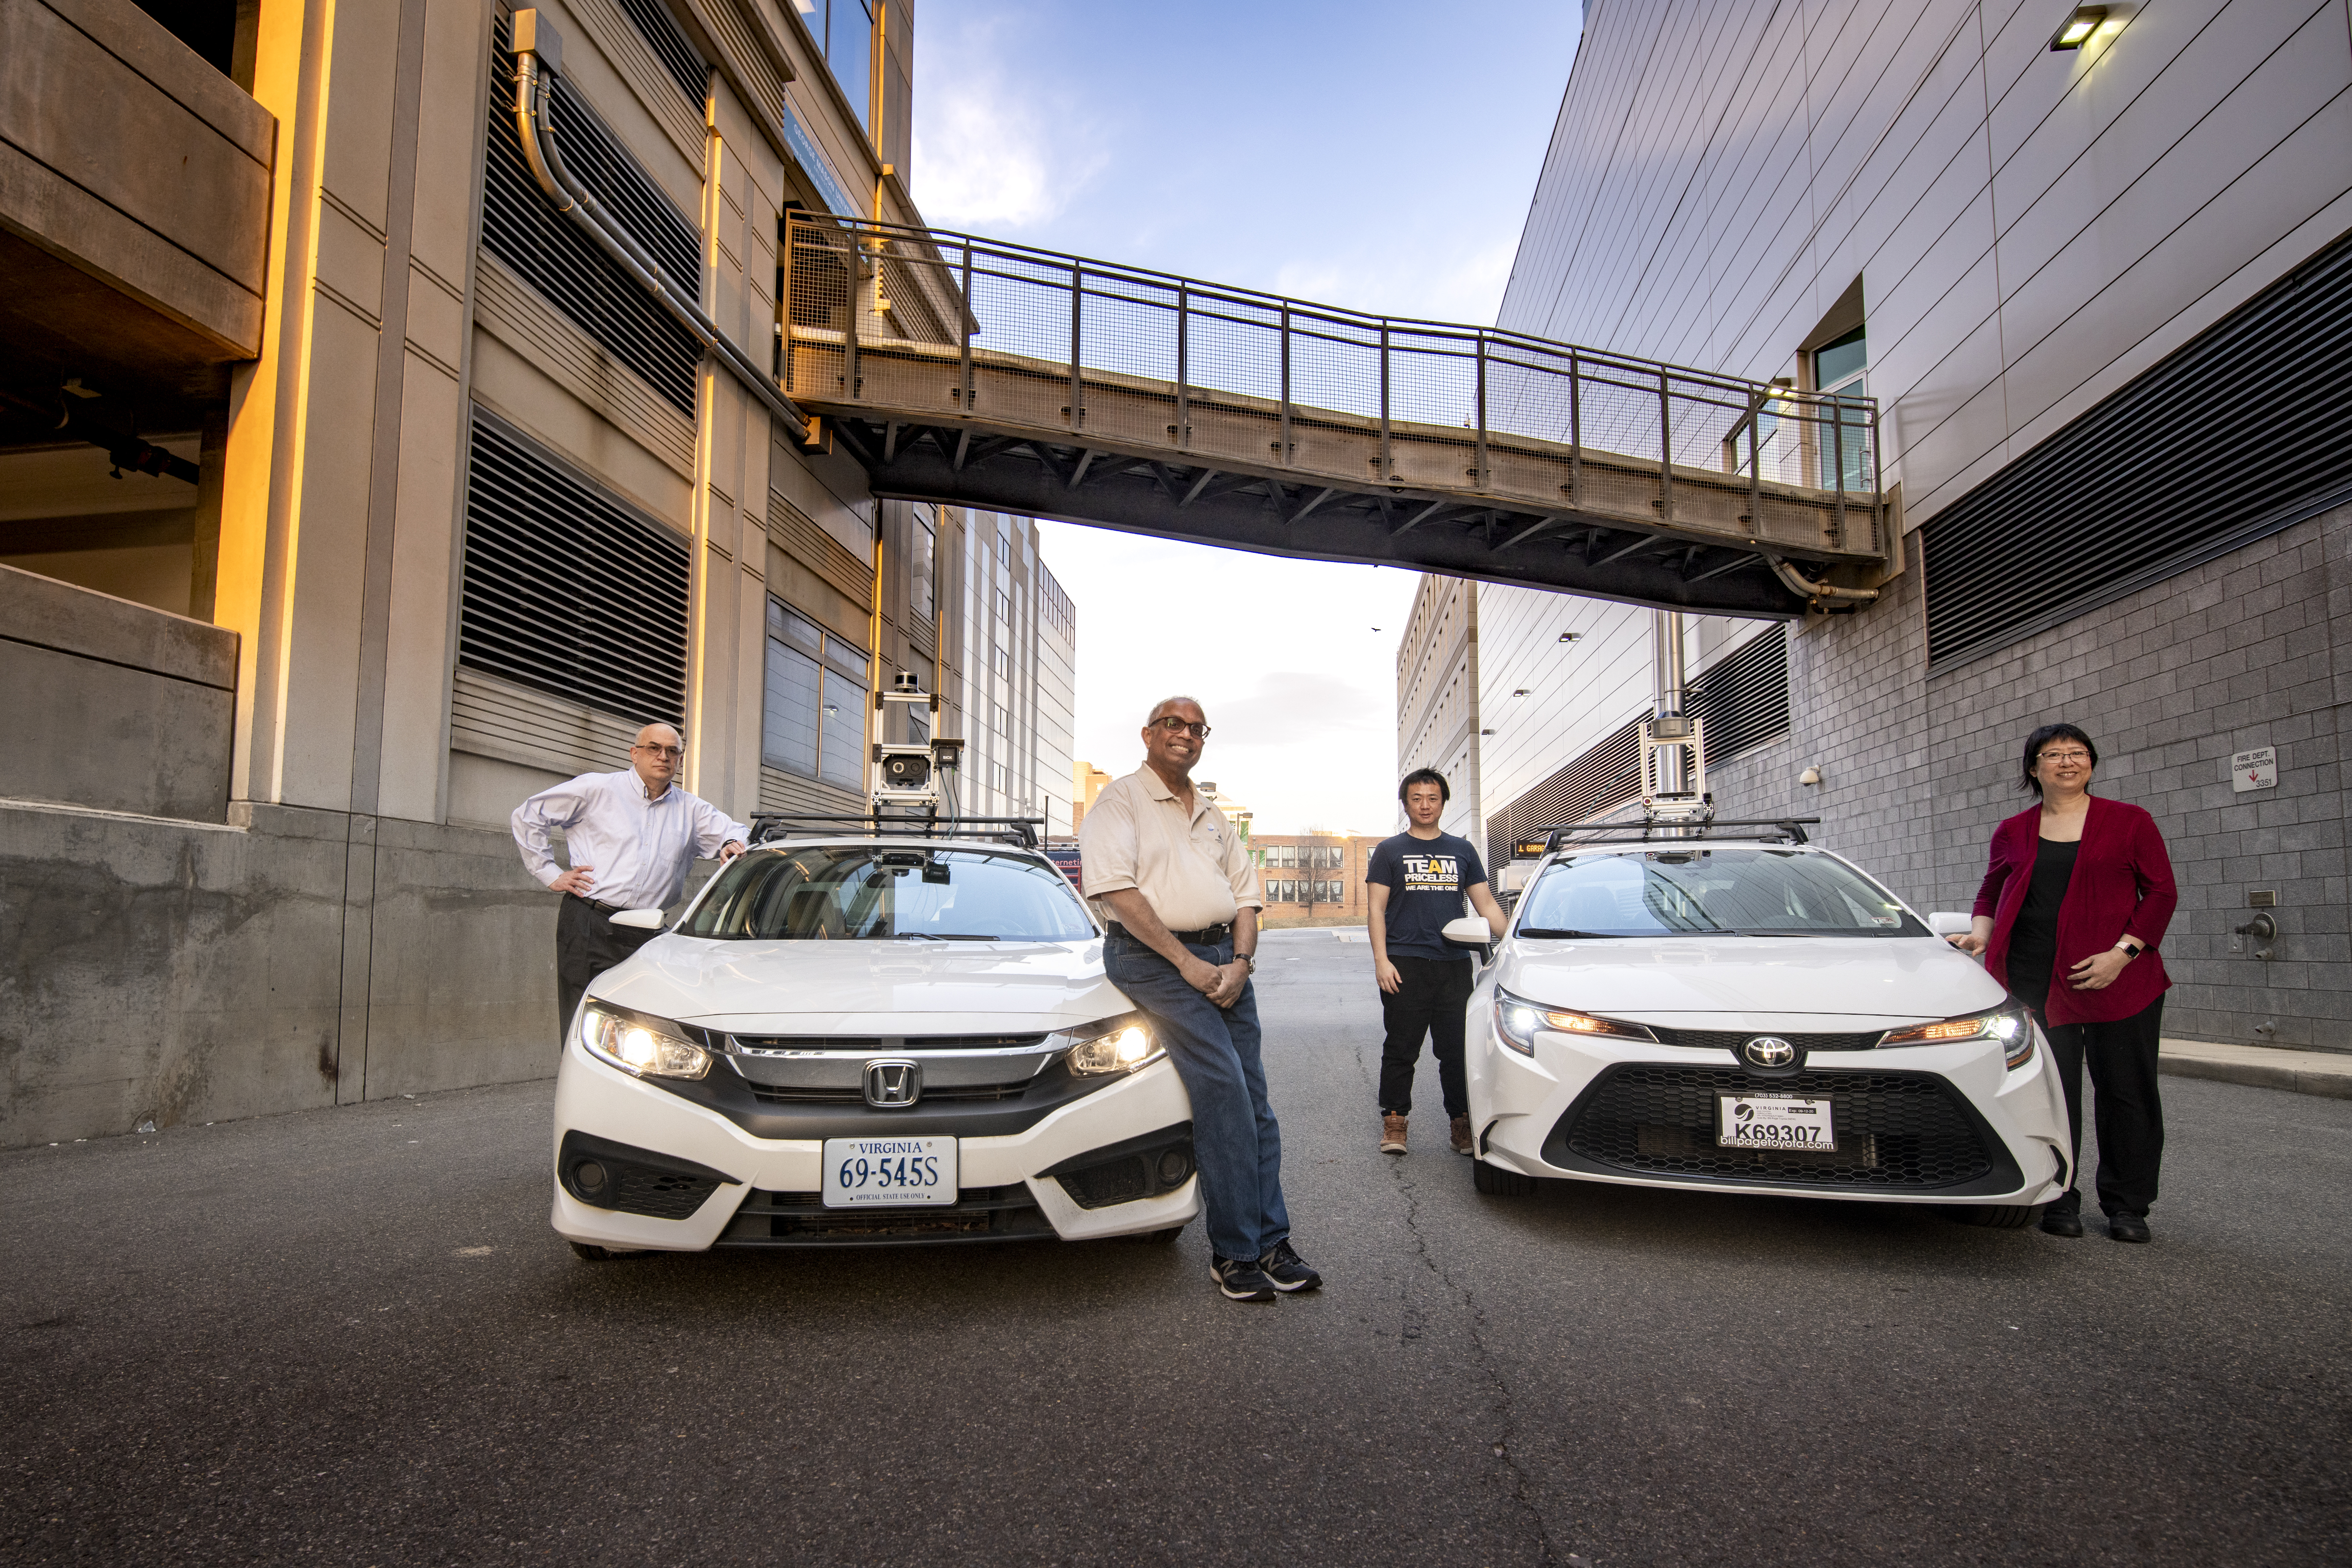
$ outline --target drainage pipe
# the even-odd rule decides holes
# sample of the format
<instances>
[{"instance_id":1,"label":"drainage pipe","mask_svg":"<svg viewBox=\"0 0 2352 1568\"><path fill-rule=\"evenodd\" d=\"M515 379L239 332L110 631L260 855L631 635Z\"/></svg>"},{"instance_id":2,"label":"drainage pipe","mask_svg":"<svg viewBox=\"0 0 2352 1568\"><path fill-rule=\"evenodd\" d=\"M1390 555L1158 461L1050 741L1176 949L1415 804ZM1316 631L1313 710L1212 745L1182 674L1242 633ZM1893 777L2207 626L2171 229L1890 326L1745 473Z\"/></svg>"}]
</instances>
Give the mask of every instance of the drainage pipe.
<instances>
[{"instance_id":1,"label":"drainage pipe","mask_svg":"<svg viewBox=\"0 0 2352 1568\"><path fill-rule=\"evenodd\" d=\"M1859 605L1875 602L1880 596L1880 590L1844 588L1808 579L1782 558L1767 555L1765 559L1780 581L1793 592L1802 595L1816 605L1832 602L1845 602Z\"/></svg>"},{"instance_id":2,"label":"drainage pipe","mask_svg":"<svg viewBox=\"0 0 2352 1568\"><path fill-rule=\"evenodd\" d=\"M547 109L550 76L560 72L561 40L542 12L524 8L513 16L516 62L515 122L528 165L546 198L641 286L804 443L812 422L701 310L695 295L670 276L563 164Z\"/></svg>"}]
</instances>

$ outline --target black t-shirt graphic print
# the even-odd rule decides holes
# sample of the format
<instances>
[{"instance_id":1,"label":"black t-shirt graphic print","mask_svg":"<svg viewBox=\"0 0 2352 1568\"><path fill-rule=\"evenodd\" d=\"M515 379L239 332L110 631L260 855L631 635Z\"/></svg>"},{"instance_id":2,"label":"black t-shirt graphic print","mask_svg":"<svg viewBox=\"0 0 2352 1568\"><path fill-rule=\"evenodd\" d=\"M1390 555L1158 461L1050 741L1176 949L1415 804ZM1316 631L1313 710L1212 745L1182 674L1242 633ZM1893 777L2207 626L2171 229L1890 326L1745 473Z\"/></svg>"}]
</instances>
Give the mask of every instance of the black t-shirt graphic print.
<instances>
[{"instance_id":1,"label":"black t-shirt graphic print","mask_svg":"<svg viewBox=\"0 0 2352 1568\"><path fill-rule=\"evenodd\" d=\"M1467 959L1472 950L1445 942L1441 928L1465 913L1467 889L1487 880L1481 858L1468 840L1449 834L1424 840L1405 832L1381 842L1371 856L1365 880L1391 889L1385 913L1387 955L1440 960Z\"/></svg>"}]
</instances>

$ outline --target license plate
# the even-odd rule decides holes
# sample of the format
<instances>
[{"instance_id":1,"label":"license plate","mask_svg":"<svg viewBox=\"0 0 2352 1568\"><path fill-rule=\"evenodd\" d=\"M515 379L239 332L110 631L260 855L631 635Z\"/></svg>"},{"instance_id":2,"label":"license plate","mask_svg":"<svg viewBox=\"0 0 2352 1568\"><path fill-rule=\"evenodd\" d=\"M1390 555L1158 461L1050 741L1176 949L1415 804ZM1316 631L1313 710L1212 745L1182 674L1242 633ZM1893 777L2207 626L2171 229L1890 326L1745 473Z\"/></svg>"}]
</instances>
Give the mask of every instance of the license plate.
<instances>
[{"instance_id":1,"label":"license plate","mask_svg":"<svg viewBox=\"0 0 2352 1568\"><path fill-rule=\"evenodd\" d=\"M951 1137L867 1137L824 1141L823 1205L827 1207L950 1205L958 1201L958 1141Z\"/></svg>"},{"instance_id":2,"label":"license plate","mask_svg":"<svg viewBox=\"0 0 2352 1568\"><path fill-rule=\"evenodd\" d=\"M1719 1095L1718 1146L1787 1150L1833 1151L1837 1148L1830 1100L1824 1099Z\"/></svg>"}]
</instances>

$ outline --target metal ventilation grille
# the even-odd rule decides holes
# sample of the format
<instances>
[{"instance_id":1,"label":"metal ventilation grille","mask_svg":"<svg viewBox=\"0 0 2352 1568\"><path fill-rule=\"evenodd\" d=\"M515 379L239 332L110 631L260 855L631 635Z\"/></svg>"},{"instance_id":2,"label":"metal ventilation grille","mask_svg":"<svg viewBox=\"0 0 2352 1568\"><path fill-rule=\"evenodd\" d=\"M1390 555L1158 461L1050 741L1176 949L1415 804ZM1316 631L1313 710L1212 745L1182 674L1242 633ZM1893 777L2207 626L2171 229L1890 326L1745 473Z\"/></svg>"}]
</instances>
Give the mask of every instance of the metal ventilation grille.
<instances>
[{"instance_id":1,"label":"metal ventilation grille","mask_svg":"<svg viewBox=\"0 0 2352 1568\"><path fill-rule=\"evenodd\" d=\"M1548 829L1571 826L1607 812L1641 795L1638 721L1626 724L1487 819L1487 857L1491 865L1507 864L1511 844L1519 838L1538 837Z\"/></svg>"},{"instance_id":2,"label":"metal ventilation grille","mask_svg":"<svg viewBox=\"0 0 2352 1568\"><path fill-rule=\"evenodd\" d=\"M526 165L512 117L514 60L509 47L509 22L497 22L483 213L483 244L677 409L693 415L703 346L580 231L551 207ZM657 260L682 279L700 279L698 235L560 77L551 94L553 116L564 159Z\"/></svg>"},{"instance_id":3,"label":"metal ventilation grille","mask_svg":"<svg viewBox=\"0 0 2352 1568\"><path fill-rule=\"evenodd\" d=\"M2352 237L2346 237L2055 433L1923 527L1929 670L1941 671L2021 639L2352 499Z\"/></svg>"},{"instance_id":4,"label":"metal ventilation grille","mask_svg":"<svg viewBox=\"0 0 2352 1568\"><path fill-rule=\"evenodd\" d=\"M692 105L701 108L709 93L709 66L682 31L663 0L619 0L620 5Z\"/></svg>"},{"instance_id":5,"label":"metal ventilation grille","mask_svg":"<svg viewBox=\"0 0 2352 1568\"><path fill-rule=\"evenodd\" d=\"M529 444L502 423L477 409L472 428L458 663L636 723L683 720L688 627L689 556L686 544Z\"/></svg>"},{"instance_id":6,"label":"metal ventilation grille","mask_svg":"<svg viewBox=\"0 0 2352 1568\"><path fill-rule=\"evenodd\" d=\"M1718 660L1691 682L1686 693L1686 712L1704 721L1706 764L1711 767L1786 736L1790 728L1787 629L1785 624L1776 624Z\"/></svg>"}]
</instances>

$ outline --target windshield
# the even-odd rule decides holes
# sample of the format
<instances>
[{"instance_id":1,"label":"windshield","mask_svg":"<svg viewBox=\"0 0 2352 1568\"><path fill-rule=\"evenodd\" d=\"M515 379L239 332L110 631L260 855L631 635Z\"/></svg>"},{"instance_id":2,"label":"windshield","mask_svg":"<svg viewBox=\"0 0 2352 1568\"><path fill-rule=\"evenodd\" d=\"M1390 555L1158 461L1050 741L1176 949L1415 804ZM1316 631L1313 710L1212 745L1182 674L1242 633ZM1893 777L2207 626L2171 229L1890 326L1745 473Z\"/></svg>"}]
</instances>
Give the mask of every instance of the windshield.
<instances>
[{"instance_id":1,"label":"windshield","mask_svg":"<svg viewBox=\"0 0 2352 1568\"><path fill-rule=\"evenodd\" d=\"M1095 937L1096 930L1065 878L1052 867L1020 857L980 850L899 848L878 845L835 845L749 853L734 859L681 930L686 935L722 939L846 940L891 939L1073 941Z\"/></svg>"},{"instance_id":2,"label":"windshield","mask_svg":"<svg viewBox=\"0 0 2352 1568\"><path fill-rule=\"evenodd\" d=\"M1702 934L1924 937L1928 931L1878 886L1833 857L1792 850L1741 847L1595 855L1562 860L1549 868L1525 897L1526 910L1517 931L1521 936L1634 937Z\"/></svg>"}]
</instances>

